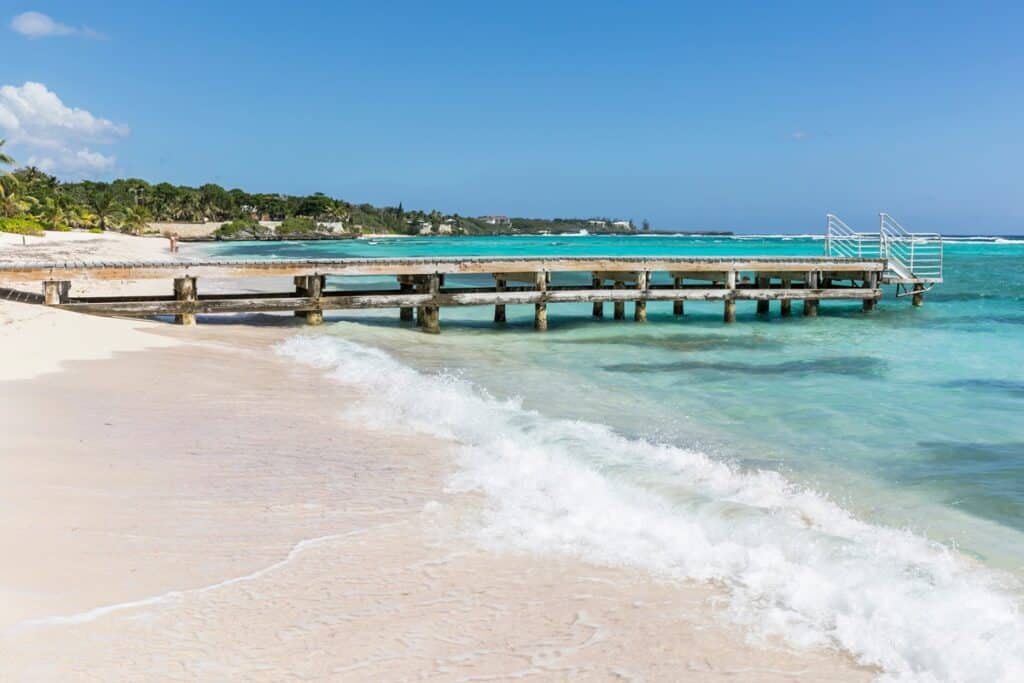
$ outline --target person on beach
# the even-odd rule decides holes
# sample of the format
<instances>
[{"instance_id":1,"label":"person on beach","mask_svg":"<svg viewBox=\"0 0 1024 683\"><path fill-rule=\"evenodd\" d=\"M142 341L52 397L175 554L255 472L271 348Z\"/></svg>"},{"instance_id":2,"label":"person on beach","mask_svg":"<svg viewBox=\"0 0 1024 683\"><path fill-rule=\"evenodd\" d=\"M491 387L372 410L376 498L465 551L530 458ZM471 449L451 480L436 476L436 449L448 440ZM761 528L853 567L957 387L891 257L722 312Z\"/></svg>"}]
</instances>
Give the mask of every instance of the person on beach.
<instances>
[{"instance_id":1,"label":"person on beach","mask_svg":"<svg viewBox=\"0 0 1024 683\"><path fill-rule=\"evenodd\" d=\"M178 237L177 233L171 233L168 238L170 244L169 248L171 253L178 253Z\"/></svg>"}]
</instances>

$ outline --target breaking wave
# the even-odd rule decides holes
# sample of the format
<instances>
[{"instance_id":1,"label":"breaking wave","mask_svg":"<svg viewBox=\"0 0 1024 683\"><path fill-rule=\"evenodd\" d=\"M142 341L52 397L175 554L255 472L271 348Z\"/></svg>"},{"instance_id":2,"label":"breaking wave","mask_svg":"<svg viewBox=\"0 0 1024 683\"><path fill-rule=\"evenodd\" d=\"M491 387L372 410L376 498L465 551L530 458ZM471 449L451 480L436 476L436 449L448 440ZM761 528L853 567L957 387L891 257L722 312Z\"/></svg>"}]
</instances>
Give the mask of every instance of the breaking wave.
<instances>
[{"instance_id":1,"label":"breaking wave","mask_svg":"<svg viewBox=\"0 0 1024 683\"><path fill-rule=\"evenodd\" d=\"M386 428L409 428L456 441L460 468L449 484L454 491L481 491L490 498L478 532L480 542L489 547L570 554L598 564L635 566L674 580L717 581L729 591L728 616L757 634L781 637L797 647L841 647L861 662L881 668L883 681L1024 681L1024 629L1014 580L911 532L863 522L820 493L795 485L773 470L743 470L698 451L622 436L602 424L553 418L523 407L518 400L497 400L481 388L453 374L423 374L380 350L332 337L302 335L280 344L278 352L324 370L337 380L365 387L365 398L354 408L362 419Z\"/></svg>"}]
</instances>

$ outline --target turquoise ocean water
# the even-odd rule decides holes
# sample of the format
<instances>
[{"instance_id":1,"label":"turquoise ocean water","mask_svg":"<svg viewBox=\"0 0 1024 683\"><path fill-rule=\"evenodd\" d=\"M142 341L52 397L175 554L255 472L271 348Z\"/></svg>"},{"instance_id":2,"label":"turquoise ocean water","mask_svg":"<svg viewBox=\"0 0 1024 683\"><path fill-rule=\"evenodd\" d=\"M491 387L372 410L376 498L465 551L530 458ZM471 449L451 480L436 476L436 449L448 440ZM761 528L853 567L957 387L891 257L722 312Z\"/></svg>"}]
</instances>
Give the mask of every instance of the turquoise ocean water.
<instances>
[{"instance_id":1,"label":"turquoise ocean water","mask_svg":"<svg viewBox=\"0 0 1024 683\"><path fill-rule=\"evenodd\" d=\"M508 325L496 330L488 308L442 309L440 336L424 335L398 322L396 311L329 312L327 326L312 332L300 329L281 351L372 389L374 414L457 440L462 445L454 489L483 491L491 502L477 533L482 543L541 552L573 553L597 562L640 566L662 576L717 580L733 597L727 613L759 634L781 635L797 645L842 647L897 680L1024 680L1024 628L1019 611L1024 565L1024 239L949 239L946 244L945 279L918 310L889 291L876 311L865 315L855 303L822 302L819 318L780 318L775 302L768 318L756 316L753 302L739 302L737 325L723 325L721 304L687 302L685 318L672 317L670 303L649 303L647 324L613 320L592 321L589 304L549 305L549 332L532 331L532 306L508 307ZM823 242L808 237L540 236L536 237L416 238L307 243L234 243L210 247L219 256L255 258L492 255L819 255ZM380 288L394 283L359 277L348 285ZM451 277L449 285L487 282Z\"/></svg>"}]
</instances>

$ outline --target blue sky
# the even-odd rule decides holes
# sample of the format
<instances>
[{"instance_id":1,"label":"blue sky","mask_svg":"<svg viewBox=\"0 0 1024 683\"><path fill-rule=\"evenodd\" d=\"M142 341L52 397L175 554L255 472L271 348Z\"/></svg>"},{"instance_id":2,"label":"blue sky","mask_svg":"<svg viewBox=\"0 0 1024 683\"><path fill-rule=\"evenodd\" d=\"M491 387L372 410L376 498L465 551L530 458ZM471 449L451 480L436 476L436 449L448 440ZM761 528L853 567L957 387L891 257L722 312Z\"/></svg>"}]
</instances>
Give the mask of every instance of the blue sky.
<instances>
[{"instance_id":1,"label":"blue sky","mask_svg":"<svg viewBox=\"0 0 1024 683\"><path fill-rule=\"evenodd\" d=\"M252 191L324 192L353 201L478 214L648 217L656 228L797 232L820 231L827 210L864 229L885 209L910 229L956 232L1024 233L1024 7L1019 3L769 3L547 2L485 3L72 2L0 3L0 129L16 159L40 161L63 177L131 176L189 184L211 181ZM30 98L24 83L44 85Z\"/></svg>"}]
</instances>

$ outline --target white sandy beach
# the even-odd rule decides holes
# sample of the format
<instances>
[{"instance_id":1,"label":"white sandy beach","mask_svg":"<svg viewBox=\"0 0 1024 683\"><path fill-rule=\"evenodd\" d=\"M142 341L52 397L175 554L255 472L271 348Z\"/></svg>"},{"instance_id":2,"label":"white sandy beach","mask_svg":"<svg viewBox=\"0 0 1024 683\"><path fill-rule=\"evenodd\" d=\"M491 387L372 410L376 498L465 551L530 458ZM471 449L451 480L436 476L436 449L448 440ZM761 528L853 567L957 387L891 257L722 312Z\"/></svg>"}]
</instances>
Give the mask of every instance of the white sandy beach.
<instances>
[{"instance_id":1,"label":"white sandy beach","mask_svg":"<svg viewBox=\"0 0 1024 683\"><path fill-rule=\"evenodd\" d=\"M722 616L720 592L712 585L665 583L634 569L593 566L571 558L492 553L477 546L470 531L485 502L472 495L447 493L444 486L454 467L453 444L407 430L382 432L344 418L342 407L360 399L358 388L326 379L271 352L273 344L302 330L287 320L276 326L225 324L184 328L157 322L94 318L5 300L0 303L0 422L3 434L0 471L0 680L442 680L868 680L875 674L837 651L796 651L778 644L756 642ZM23 247L20 238L0 234L0 260L168 259L166 239L55 233Z\"/></svg>"}]
</instances>

